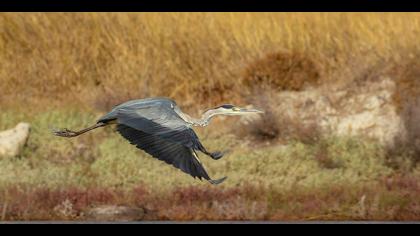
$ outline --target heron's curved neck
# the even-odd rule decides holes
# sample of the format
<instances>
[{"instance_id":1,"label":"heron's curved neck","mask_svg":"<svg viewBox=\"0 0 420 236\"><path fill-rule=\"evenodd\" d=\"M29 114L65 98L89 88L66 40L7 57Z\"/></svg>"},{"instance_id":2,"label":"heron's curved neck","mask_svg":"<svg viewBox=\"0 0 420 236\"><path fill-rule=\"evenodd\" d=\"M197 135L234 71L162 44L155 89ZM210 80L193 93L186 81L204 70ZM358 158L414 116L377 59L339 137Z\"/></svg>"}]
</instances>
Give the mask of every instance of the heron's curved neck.
<instances>
[{"instance_id":1,"label":"heron's curved neck","mask_svg":"<svg viewBox=\"0 0 420 236\"><path fill-rule=\"evenodd\" d=\"M187 115L185 118L186 121L194 126L199 126L204 127L208 125L210 121L213 116L218 114L217 111L213 110L208 110L202 114L201 118L194 118Z\"/></svg>"}]
</instances>

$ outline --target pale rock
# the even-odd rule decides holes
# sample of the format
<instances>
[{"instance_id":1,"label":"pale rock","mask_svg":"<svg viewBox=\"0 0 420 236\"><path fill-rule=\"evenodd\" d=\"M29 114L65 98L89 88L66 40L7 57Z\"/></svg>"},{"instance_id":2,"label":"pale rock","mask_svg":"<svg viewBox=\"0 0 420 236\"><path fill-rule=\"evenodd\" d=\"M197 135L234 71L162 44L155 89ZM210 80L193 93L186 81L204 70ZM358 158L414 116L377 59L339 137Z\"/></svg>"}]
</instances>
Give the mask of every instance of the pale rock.
<instances>
[{"instance_id":1,"label":"pale rock","mask_svg":"<svg viewBox=\"0 0 420 236\"><path fill-rule=\"evenodd\" d=\"M103 221L135 221L144 220L146 212L144 208L131 207L121 206L107 205L103 206L96 207L91 209L87 212L86 217L88 220Z\"/></svg>"},{"instance_id":2,"label":"pale rock","mask_svg":"<svg viewBox=\"0 0 420 236\"><path fill-rule=\"evenodd\" d=\"M395 82L390 78L385 77L377 81L366 82L361 86L349 89L348 86L334 87L326 89L324 87L312 88L302 91L284 91L277 94L270 99L270 106L276 113L280 117L287 116L304 124L315 123L320 127L323 134L328 135L361 135L377 139L380 143L393 145L396 135L406 134L405 126L392 101L392 95L395 89ZM260 118L263 114L256 114L251 117L244 117L241 121L247 124Z\"/></svg>"},{"instance_id":3,"label":"pale rock","mask_svg":"<svg viewBox=\"0 0 420 236\"><path fill-rule=\"evenodd\" d=\"M18 156L21 152L28 139L30 131L30 124L21 122L15 127L11 129L0 132L0 157L13 157Z\"/></svg>"}]
</instances>

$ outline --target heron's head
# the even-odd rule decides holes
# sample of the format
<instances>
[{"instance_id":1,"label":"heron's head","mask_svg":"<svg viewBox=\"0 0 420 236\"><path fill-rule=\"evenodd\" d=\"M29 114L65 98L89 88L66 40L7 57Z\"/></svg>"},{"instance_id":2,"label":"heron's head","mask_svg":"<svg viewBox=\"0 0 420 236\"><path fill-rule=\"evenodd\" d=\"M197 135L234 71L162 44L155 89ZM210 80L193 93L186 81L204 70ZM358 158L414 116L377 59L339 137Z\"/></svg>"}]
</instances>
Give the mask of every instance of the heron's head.
<instances>
[{"instance_id":1,"label":"heron's head","mask_svg":"<svg viewBox=\"0 0 420 236\"><path fill-rule=\"evenodd\" d=\"M220 106L219 106L212 109L211 110L214 114L227 115L244 115L258 113L262 113L264 112L256 109L238 107L234 105L230 104L225 104Z\"/></svg>"}]
</instances>

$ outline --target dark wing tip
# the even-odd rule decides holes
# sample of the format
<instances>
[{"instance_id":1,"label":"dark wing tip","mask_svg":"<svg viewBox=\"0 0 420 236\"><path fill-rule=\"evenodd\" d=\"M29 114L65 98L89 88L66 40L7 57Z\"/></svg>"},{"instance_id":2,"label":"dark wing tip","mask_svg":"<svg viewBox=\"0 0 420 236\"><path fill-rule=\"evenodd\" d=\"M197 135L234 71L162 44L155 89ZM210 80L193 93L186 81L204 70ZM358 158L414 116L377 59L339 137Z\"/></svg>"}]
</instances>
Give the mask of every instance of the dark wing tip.
<instances>
[{"instance_id":1,"label":"dark wing tip","mask_svg":"<svg viewBox=\"0 0 420 236\"><path fill-rule=\"evenodd\" d=\"M223 182L227 179L227 176L224 177L219 179L213 180L208 180L211 184L216 185L217 185Z\"/></svg>"}]
</instances>

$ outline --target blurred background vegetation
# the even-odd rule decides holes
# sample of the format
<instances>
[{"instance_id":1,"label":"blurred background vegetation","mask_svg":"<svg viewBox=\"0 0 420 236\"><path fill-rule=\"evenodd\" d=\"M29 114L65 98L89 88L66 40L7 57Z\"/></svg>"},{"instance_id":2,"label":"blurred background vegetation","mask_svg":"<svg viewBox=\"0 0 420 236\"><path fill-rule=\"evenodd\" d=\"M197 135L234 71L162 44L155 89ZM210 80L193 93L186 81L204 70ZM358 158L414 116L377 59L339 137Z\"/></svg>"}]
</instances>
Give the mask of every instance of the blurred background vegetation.
<instances>
[{"instance_id":1,"label":"blurred background vegetation","mask_svg":"<svg viewBox=\"0 0 420 236\"><path fill-rule=\"evenodd\" d=\"M420 169L415 160L406 152L397 152L390 163L388 151L374 140L351 137L318 137L315 130L305 130L283 142L277 141L285 126L274 116L270 116L261 124L247 126L235 125L237 118L217 119L207 128L196 130L208 150L230 149L230 153L218 161L201 158L213 177L229 176L227 181L218 187L196 180L134 148L110 127L72 139L57 138L49 133L52 127L76 129L91 125L114 105L130 99L158 96L174 98L185 112L197 116L206 109L224 103L231 103L242 106L254 103L266 92L299 91L310 85L325 83L346 83L368 79L377 73L387 73L399 79L394 99L397 106L403 107L409 97L417 97L420 66L420 14L416 13L1 13L0 20L0 130L11 128L21 121L30 122L32 131L27 145L20 157L0 159L0 220L57 219L83 219L84 209L102 204L115 204L146 207L156 213L151 219L196 220L244 220L310 220L335 219L420 220ZM58 210L63 202L70 202L71 210L65 212Z\"/></svg>"}]
</instances>

